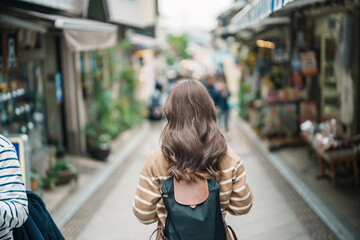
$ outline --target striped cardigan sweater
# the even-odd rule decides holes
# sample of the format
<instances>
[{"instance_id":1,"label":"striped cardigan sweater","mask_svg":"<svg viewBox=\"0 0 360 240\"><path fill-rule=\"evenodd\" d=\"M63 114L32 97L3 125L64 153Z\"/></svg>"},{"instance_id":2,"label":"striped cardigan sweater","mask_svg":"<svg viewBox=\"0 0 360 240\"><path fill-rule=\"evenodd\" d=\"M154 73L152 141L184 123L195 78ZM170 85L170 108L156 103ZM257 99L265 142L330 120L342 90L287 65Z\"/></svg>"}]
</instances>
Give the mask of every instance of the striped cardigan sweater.
<instances>
[{"instance_id":1,"label":"striped cardigan sweater","mask_svg":"<svg viewBox=\"0 0 360 240\"><path fill-rule=\"evenodd\" d=\"M161 187L165 179L169 178L168 172L169 164L165 159L160 149L156 149L149 154L143 167L140 173L139 183L136 190L135 197L132 208L135 215L142 223L147 224L158 222L158 227L164 227L167 215L167 211L161 197ZM227 211L228 212L233 215L239 215L248 213L252 205L253 200L253 196L246 179L246 173L243 162L234 152L229 146L227 152L219 164L223 174L219 182L220 188L220 202L224 220Z\"/></svg>"},{"instance_id":2,"label":"striped cardigan sweater","mask_svg":"<svg viewBox=\"0 0 360 240\"><path fill-rule=\"evenodd\" d=\"M0 240L12 240L12 228L19 227L26 221L28 214L28 203L25 191L24 184L21 172L20 165L14 146L4 136L0 135Z\"/></svg>"}]
</instances>

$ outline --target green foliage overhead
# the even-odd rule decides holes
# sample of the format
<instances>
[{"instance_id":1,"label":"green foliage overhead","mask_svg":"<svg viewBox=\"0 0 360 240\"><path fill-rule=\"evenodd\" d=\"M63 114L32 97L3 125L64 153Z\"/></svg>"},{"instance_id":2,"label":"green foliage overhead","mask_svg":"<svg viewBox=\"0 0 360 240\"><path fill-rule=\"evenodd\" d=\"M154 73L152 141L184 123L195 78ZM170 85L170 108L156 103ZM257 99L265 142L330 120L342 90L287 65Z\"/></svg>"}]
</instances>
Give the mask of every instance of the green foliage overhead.
<instances>
[{"instance_id":1,"label":"green foliage overhead","mask_svg":"<svg viewBox=\"0 0 360 240\"><path fill-rule=\"evenodd\" d=\"M175 58L180 58L185 59L189 57L187 53L188 40L186 36L184 35L174 35L170 34L169 36L168 34L167 40L170 46L172 54L173 54ZM166 57L169 58L171 57Z\"/></svg>"}]
</instances>

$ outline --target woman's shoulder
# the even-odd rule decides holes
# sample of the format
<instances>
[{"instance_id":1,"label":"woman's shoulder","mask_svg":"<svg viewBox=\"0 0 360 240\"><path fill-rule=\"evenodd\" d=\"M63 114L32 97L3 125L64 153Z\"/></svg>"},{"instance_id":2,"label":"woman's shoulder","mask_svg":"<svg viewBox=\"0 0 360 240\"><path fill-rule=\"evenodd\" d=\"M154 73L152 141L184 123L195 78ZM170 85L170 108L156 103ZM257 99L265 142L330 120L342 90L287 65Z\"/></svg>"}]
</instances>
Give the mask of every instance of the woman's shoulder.
<instances>
[{"instance_id":1,"label":"woman's shoulder","mask_svg":"<svg viewBox=\"0 0 360 240\"><path fill-rule=\"evenodd\" d=\"M160 176L165 175L168 169L168 163L165 158L160 148L158 148L153 150L148 154L148 155L145 163L143 167L143 169L145 172L149 172L154 176Z\"/></svg>"},{"instance_id":2,"label":"woman's shoulder","mask_svg":"<svg viewBox=\"0 0 360 240\"><path fill-rule=\"evenodd\" d=\"M148 159L151 161L155 162L159 162L159 161L161 162L165 160L164 156L161 150L161 148L155 148L157 149L153 149L148 155Z\"/></svg>"},{"instance_id":3,"label":"woman's shoulder","mask_svg":"<svg viewBox=\"0 0 360 240\"><path fill-rule=\"evenodd\" d=\"M234 151L229 145L227 148L227 150L223 158L220 162L220 169L223 170L231 169L237 166L241 161L241 159Z\"/></svg>"}]
</instances>

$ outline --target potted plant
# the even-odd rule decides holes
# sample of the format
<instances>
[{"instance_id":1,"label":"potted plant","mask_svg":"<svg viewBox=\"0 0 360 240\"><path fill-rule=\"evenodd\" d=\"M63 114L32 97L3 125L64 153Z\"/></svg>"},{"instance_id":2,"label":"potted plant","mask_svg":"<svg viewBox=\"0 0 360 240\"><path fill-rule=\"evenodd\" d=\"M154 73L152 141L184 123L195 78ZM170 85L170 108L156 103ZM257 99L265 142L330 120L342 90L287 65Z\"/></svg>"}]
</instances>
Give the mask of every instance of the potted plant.
<instances>
[{"instance_id":1,"label":"potted plant","mask_svg":"<svg viewBox=\"0 0 360 240\"><path fill-rule=\"evenodd\" d=\"M45 189L51 190L55 189L56 185L58 181L58 179L56 175L53 171L48 171L46 176L42 179L44 185L43 185Z\"/></svg>"},{"instance_id":2,"label":"potted plant","mask_svg":"<svg viewBox=\"0 0 360 240\"><path fill-rule=\"evenodd\" d=\"M106 160L109 155L111 151L111 147L110 145L111 141L111 137L110 135L106 133L101 133L92 144L90 147L90 153L93 158L100 160Z\"/></svg>"},{"instance_id":3,"label":"potted plant","mask_svg":"<svg viewBox=\"0 0 360 240\"><path fill-rule=\"evenodd\" d=\"M45 181L50 189L55 187L58 184L63 184L67 183L73 179L77 180L78 175L79 173L77 169L76 169L74 165L64 159L61 159L54 164L56 165L51 166L49 170L47 172L47 176L45 179Z\"/></svg>"},{"instance_id":4,"label":"potted plant","mask_svg":"<svg viewBox=\"0 0 360 240\"><path fill-rule=\"evenodd\" d=\"M30 173L30 187L32 192L39 193L39 192L41 188L42 183L40 175L37 173L36 169L33 169Z\"/></svg>"},{"instance_id":5,"label":"potted plant","mask_svg":"<svg viewBox=\"0 0 360 240\"><path fill-rule=\"evenodd\" d=\"M105 160L109 155L111 151L111 146L110 146L112 138L110 134L106 132L103 125L98 122L89 122L87 125L86 123L85 132L87 144L87 148L90 155L94 158L100 160Z\"/></svg>"},{"instance_id":6,"label":"potted plant","mask_svg":"<svg viewBox=\"0 0 360 240\"><path fill-rule=\"evenodd\" d=\"M79 173L77 169L76 169L74 165L64 159L62 159L56 163L53 169L58 179L58 184L63 184L68 182L72 180L73 179L77 180L78 175Z\"/></svg>"}]
</instances>

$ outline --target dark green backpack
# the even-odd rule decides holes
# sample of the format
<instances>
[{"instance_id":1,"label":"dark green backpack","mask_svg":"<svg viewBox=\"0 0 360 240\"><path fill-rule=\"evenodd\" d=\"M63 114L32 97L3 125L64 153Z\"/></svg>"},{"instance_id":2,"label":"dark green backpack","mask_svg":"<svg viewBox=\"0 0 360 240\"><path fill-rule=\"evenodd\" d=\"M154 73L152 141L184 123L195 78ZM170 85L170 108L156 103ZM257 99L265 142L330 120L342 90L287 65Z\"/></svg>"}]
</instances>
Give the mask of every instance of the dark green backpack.
<instances>
[{"instance_id":1,"label":"dark green backpack","mask_svg":"<svg viewBox=\"0 0 360 240\"><path fill-rule=\"evenodd\" d=\"M207 199L202 203L193 208L187 205L181 205L175 201L174 192L174 182L172 177L165 181L161 189L162 191L162 197L168 213L165 226L164 233L166 240L227 240L224 222L223 221L220 205L219 194L219 185L215 179L209 179L207 180L209 195Z\"/></svg>"}]
</instances>

